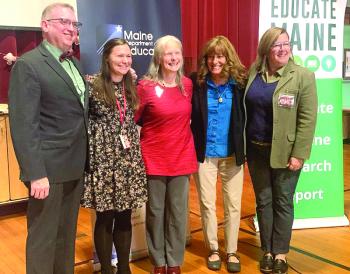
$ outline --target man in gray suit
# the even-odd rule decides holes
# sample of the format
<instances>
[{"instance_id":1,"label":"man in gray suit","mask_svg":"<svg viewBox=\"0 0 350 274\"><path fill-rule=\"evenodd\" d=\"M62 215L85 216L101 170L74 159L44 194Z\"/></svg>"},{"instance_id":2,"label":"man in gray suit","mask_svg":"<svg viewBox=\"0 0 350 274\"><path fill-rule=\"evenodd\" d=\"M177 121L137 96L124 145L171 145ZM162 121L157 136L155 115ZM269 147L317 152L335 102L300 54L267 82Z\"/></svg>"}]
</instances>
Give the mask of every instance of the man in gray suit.
<instances>
[{"instance_id":1,"label":"man in gray suit","mask_svg":"<svg viewBox=\"0 0 350 274\"><path fill-rule=\"evenodd\" d=\"M28 186L30 193L27 214L27 223L28 233L26 247L26 269L28 274L36 273L45 274L57 273L62 274L74 272L74 263L75 241L79 204L83 186L82 179L86 160L87 146L87 114L88 96L84 78L76 59L63 58L70 54L81 23L77 22L73 7L67 4L55 3L45 8L42 14L41 25L43 36L43 42L36 48L20 57L12 69L9 93L9 109L11 133L17 158L20 166L20 178Z\"/></svg>"}]
</instances>

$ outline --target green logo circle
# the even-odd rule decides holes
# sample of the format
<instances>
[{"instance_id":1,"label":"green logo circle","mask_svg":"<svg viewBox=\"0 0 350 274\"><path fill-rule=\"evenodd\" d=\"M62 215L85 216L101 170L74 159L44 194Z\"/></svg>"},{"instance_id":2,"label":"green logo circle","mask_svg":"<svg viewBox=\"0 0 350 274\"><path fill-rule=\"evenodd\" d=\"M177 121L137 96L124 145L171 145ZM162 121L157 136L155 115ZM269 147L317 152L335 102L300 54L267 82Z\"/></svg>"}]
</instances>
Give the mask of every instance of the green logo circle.
<instances>
[{"instance_id":1,"label":"green logo circle","mask_svg":"<svg viewBox=\"0 0 350 274\"><path fill-rule=\"evenodd\" d=\"M295 63L300 66L303 66L303 61L300 56L296 55L294 55L294 59L293 57Z\"/></svg>"},{"instance_id":2,"label":"green logo circle","mask_svg":"<svg viewBox=\"0 0 350 274\"><path fill-rule=\"evenodd\" d=\"M327 55L322 58L322 67L324 71L330 72L334 70L336 66L336 62L335 58L331 55Z\"/></svg>"},{"instance_id":3,"label":"green logo circle","mask_svg":"<svg viewBox=\"0 0 350 274\"><path fill-rule=\"evenodd\" d=\"M314 72L317 71L320 65L320 61L317 56L313 55L311 55L307 57L304 64L305 64L305 67Z\"/></svg>"}]
</instances>

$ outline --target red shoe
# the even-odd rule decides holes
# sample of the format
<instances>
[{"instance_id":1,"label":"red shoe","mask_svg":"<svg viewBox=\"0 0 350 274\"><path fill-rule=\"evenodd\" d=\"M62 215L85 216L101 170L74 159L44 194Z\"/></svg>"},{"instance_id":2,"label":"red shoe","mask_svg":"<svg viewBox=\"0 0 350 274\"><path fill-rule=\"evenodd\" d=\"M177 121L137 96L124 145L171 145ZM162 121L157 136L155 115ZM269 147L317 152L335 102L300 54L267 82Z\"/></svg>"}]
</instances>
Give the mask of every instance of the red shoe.
<instances>
[{"instance_id":1,"label":"red shoe","mask_svg":"<svg viewBox=\"0 0 350 274\"><path fill-rule=\"evenodd\" d=\"M155 274L166 274L166 267L164 266L155 266L152 273Z\"/></svg>"},{"instance_id":2,"label":"red shoe","mask_svg":"<svg viewBox=\"0 0 350 274\"><path fill-rule=\"evenodd\" d=\"M167 274L181 274L181 270L179 266L175 266L171 267L167 267Z\"/></svg>"}]
</instances>

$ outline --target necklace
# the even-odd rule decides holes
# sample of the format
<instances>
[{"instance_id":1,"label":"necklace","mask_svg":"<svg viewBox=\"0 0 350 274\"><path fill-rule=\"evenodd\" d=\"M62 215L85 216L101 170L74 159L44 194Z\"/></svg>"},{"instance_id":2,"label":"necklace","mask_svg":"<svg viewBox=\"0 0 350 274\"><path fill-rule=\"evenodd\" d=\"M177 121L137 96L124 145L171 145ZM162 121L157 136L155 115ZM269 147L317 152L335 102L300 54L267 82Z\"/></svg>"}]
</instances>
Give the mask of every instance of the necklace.
<instances>
[{"instance_id":1,"label":"necklace","mask_svg":"<svg viewBox=\"0 0 350 274\"><path fill-rule=\"evenodd\" d=\"M163 80L161 80L160 83L163 87L173 87L177 85L176 82L177 81L167 82Z\"/></svg>"},{"instance_id":2,"label":"necklace","mask_svg":"<svg viewBox=\"0 0 350 274\"><path fill-rule=\"evenodd\" d=\"M226 85L224 86L224 90L220 92L219 89L220 88L217 88L218 98L218 102L221 103L223 102L223 97L225 94L227 90L228 89Z\"/></svg>"}]
</instances>

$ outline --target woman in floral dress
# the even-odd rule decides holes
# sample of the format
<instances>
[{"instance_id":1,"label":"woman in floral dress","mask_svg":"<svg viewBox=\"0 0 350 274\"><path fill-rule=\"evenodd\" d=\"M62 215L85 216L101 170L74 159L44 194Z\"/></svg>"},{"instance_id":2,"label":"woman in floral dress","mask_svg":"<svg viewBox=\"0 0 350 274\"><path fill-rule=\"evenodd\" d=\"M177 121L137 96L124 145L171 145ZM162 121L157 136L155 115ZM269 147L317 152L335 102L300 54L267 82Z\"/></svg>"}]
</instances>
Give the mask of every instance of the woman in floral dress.
<instances>
[{"instance_id":1,"label":"woman in floral dress","mask_svg":"<svg viewBox=\"0 0 350 274\"><path fill-rule=\"evenodd\" d=\"M102 57L101 72L91 80L89 91L89 124L88 128L89 140L89 160L85 177L85 187L82 199L82 206L96 210L96 221L94 233L95 246L101 265L101 273L106 274L113 273L111 262L112 244L114 243L117 253L119 274L130 274L129 259L132 232L131 225L131 210L140 207L147 201L146 176L140 150L138 130L134 121L134 112L138 106L138 99L135 86L133 82L130 70L132 60L130 48L125 39L112 39L105 44Z\"/></svg>"}]
</instances>

